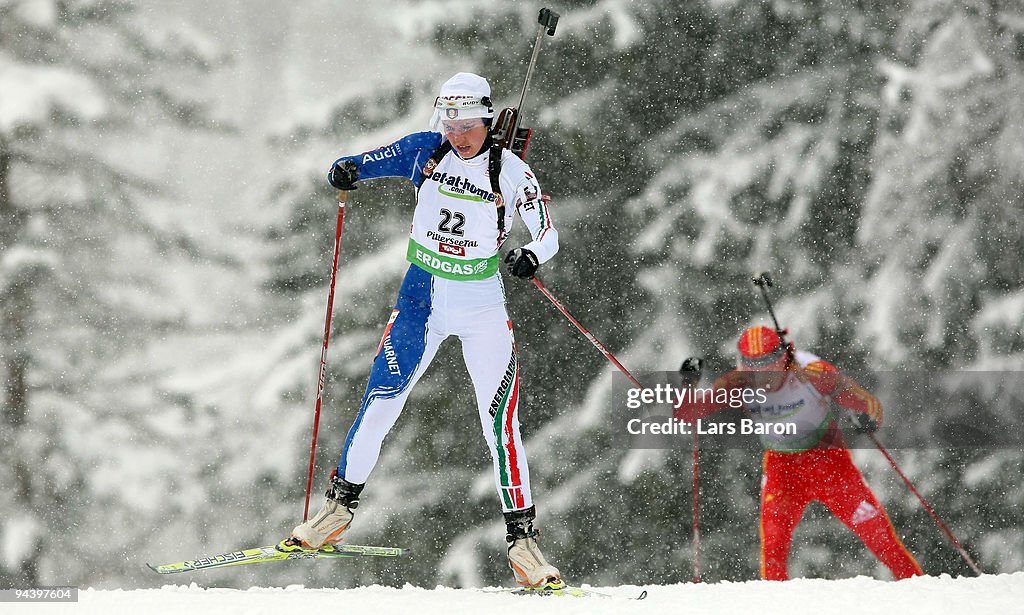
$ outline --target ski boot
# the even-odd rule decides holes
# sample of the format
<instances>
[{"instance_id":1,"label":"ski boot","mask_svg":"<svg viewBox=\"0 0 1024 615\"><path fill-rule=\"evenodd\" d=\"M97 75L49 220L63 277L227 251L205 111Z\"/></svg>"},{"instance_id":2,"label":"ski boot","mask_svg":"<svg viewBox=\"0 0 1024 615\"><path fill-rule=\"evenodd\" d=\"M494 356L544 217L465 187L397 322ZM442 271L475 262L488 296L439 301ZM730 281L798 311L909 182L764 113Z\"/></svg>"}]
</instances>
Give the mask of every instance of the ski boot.
<instances>
[{"instance_id":1,"label":"ski boot","mask_svg":"<svg viewBox=\"0 0 1024 615\"><path fill-rule=\"evenodd\" d=\"M329 549L334 545L341 542L354 517L354 509L358 507L359 495L364 485L351 483L332 474L330 486L325 495L326 499L320 510L313 516L293 529L291 537L280 542L277 548L282 551L305 551Z\"/></svg>"},{"instance_id":2,"label":"ski boot","mask_svg":"<svg viewBox=\"0 0 1024 615\"><path fill-rule=\"evenodd\" d=\"M547 562L540 550L536 539L540 532L532 527L536 515L535 506L527 509L503 513L507 529L506 540L509 544L507 553L510 567L513 571L517 583L529 589L544 590L554 590L563 588L567 585L561 578L559 570Z\"/></svg>"}]
</instances>

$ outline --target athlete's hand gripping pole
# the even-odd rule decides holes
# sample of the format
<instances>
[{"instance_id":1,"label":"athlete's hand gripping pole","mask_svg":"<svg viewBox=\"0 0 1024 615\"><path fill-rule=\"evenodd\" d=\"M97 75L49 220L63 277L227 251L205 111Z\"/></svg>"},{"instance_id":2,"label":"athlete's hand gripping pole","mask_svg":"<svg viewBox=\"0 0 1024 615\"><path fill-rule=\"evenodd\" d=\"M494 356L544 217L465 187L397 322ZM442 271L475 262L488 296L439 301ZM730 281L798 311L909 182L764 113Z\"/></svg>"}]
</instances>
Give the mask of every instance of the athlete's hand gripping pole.
<instances>
[{"instance_id":1,"label":"athlete's hand gripping pole","mask_svg":"<svg viewBox=\"0 0 1024 615\"><path fill-rule=\"evenodd\" d=\"M303 522L307 521L314 472L317 442L322 403L322 396L325 384L326 360L329 342L331 321L333 309L340 246L347 195L347 190L340 190L338 196L338 213L333 253L333 259L325 321L324 337L320 360L319 372L317 380L317 389L308 474L306 495L303 516Z\"/></svg>"}]
</instances>

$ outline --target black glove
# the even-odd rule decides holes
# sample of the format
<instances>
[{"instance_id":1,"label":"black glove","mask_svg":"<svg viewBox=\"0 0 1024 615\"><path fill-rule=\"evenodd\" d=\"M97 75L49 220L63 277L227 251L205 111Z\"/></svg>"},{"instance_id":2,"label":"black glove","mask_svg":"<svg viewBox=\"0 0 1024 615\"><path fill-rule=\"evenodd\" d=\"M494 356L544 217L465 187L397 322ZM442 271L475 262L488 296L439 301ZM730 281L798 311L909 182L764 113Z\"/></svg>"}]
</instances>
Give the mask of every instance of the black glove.
<instances>
[{"instance_id":1,"label":"black glove","mask_svg":"<svg viewBox=\"0 0 1024 615\"><path fill-rule=\"evenodd\" d=\"M531 251L525 248L518 248L508 252L504 260L509 272L516 277L528 279L533 278L539 266L539 262L537 256Z\"/></svg>"},{"instance_id":2,"label":"black glove","mask_svg":"<svg viewBox=\"0 0 1024 615\"><path fill-rule=\"evenodd\" d=\"M328 182L335 188L339 190L351 191L356 189L356 182L358 179L358 167L352 160L342 160L332 165L328 175Z\"/></svg>"},{"instance_id":3,"label":"black glove","mask_svg":"<svg viewBox=\"0 0 1024 615\"><path fill-rule=\"evenodd\" d=\"M878 429L878 425L876 421L866 413L857 413L855 416L855 432L863 434L872 434Z\"/></svg>"},{"instance_id":4,"label":"black glove","mask_svg":"<svg viewBox=\"0 0 1024 615\"><path fill-rule=\"evenodd\" d=\"M679 371L684 386L693 386L697 384L701 378L703 365L703 359L696 357L689 357L683 361Z\"/></svg>"}]
</instances>

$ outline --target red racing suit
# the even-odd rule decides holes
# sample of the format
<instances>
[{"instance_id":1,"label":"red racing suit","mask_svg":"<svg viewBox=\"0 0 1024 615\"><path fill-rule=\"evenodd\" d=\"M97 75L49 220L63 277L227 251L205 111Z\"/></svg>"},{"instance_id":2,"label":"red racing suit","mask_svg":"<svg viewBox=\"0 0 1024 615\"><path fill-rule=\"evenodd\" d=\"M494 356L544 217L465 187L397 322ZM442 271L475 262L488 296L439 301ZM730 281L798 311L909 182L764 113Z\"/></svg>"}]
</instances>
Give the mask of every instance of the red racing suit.
<instances>
[{"instance_id":1,"label":"red racing suit","mask_svg":"<svg viewBox=\"0 0 1024 615\"><path fill-rule=\"evenodd\" d=\"M754 422L764 424L786 422L796 425L796 436L760 436L765 447L760 508L761 563L760 572L762 580L788 580L787 562L793 533L807 505L814 500L820 501L862 540L869 550L900 579L923 574L919 564L902 543L885 511L854 464L833 415L832 402L844 409L857 413L868 413L880 426L883 411L879 400L829 363L809 353L797 352L787 368L781 384L764 395L765 401L746 404L743 409ZM692 422L729 407L711 400L694 402L685 398L675 409L676 419ZM715 390L757 389L755 372L732 370L714 382Z\"/></svg>"}]
</instances>

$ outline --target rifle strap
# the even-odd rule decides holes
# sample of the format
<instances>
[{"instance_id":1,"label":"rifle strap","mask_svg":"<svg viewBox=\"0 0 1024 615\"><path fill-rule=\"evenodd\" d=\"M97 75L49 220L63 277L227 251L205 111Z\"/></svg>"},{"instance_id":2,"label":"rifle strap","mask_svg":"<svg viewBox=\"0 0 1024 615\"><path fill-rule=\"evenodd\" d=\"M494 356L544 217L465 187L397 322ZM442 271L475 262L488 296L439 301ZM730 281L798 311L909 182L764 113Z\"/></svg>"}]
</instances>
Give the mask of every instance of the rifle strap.
<instances>
[{"instance_id":1,"label":"rifle strap","mask_svg":"<svg viewBox=\"0 0 1024 615\"><path fill-rule=\"evenodd\" d=\"M445 139L435 150L430 156L426 162L422 170L423 177L429 178L443 158L452 150L452 146L450 142Z\"/></svg>"},{"instance_id":2,"label":"rifle strap","mask_svg":"<svg viewBox=\"0 0 1024 615\"><path fill-rule=\"evenodd\" d=\"M491 141L488 165L488 171L492 192L495 196L495 203L497 214L498 242L502 241L505 228L505 206L499 183L502 163L503 148L499 142Z\"/></svg>"}]
</instances>

